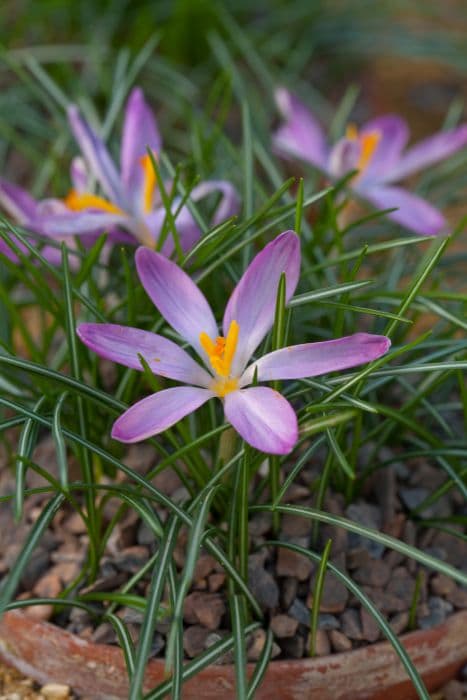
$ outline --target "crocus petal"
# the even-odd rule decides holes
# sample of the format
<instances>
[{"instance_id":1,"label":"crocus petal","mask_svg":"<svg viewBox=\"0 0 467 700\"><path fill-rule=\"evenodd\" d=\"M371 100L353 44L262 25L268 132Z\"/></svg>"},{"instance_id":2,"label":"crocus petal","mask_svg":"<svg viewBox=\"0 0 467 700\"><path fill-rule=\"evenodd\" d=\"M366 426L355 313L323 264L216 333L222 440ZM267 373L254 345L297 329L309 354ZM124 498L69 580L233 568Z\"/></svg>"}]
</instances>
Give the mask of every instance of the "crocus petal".
<instances>
[{"instance_id":1,"label":"crocus petal","mask_svg":"<svg viewBox=\"0 0 467 700\"><path fill-rule=\"evenodd\" d=\"M361 180L365 179L375 181L385 181L390 171L396 164L400 158L400 156L408 141L409 135L409 130L406 122L399 115L389 114L372 119L363 126L361 130L362 135L373 133L379 134L379 140L374 152L368 165L361 176Z\"/></svg>"},{"instance_id":2,"label":"crocus petal","mask_svg":"<svg viewBox=\"0 0 467 700\"><path fill-rule=\"evenodd\" d=\"M207 301L202 293L191 279L181 268L161 254L141 246L136 253L136 265L139 277L147 293L161 314L180 336L189 342L202 358L206 357L199 340L200 334L204 332L214 339L218 335L217 326L212 311Z\"/></svg>"},{"instance_id":3,"label":"crocus petal","mask_svg":"<svg viewBox=\"0 0 467 700\"><path fill-rule=\"evenodd\" d=\"M113 438L125 443L132 443L140 441L162 432L176 423L190 413L194 411L208 400L213 397L213 393L206 389L187 386L166 389L147 397L129 408L113 425L112 434Z\"/></svg>"},{"instance_id":4,"label":"crocus petal","mask_svg":"<svg viewBox=\"0 0 467 700\"><path fill-rule=\"evenodd\" d=\"M278 88L275 93L276 104L285 120L284 124L278 128L273 137L273 143L275 150L284 156L294 156L310 162L323 170L326 166L327 154L327 146L324 132L318 121L307 107L295 96L283 88Z\"/></svg>"},{"instance_id":5,"label":"crocus petal","mask_svg":"<svg viewBox=\"0 0 467 700\"><path fill-rule=\"evenodd\" d=\"M388 217L408 229L413 231L417 234L431 236L443 233L446 229L447 223L441 212L426 201L402 188L381 186L362 191L360 193L379 209L386 209L397 207L396 211L389 213Z\"/></svg>"},{"instance_id":6,"label":"crocus petal","mask_svg":"<svg viewBox=\"0 0 467 700\"><path fill-rule=\"evenodd\" d=\"M247 269L231 295L224 314L223 327L224 337L228 332L231 321L235 320L239 325L239 335L237 347L232 366L232 374L236 376L240 375L252 354L271 327L274 320L277 293L280 276L284 271L286 278L286 302L288 302L294 293L298 282L300 269L300 244L298 236L292 231L286 231L271 242L257 255Z\"/></svg>"},{"instance_id":7,"label":"crocus petal","mask_svg":"<svg viewBox=\"0 0 467 700\"><path fill-rule=\"evenodd\" d=\"M127 217L122 215L110 214L105 212L91 211L84 211L65 214L38 216L30 222L30 227L35 231L51 237L93 233L97 232L101 233L106 231L113 227L120 225L125 225Z\"/></svg>"},{"instance_id":8,"label":"crocus petal","mask_svg":"<svg viewBox=\"0 0 467 700\"><path fill-rule=\"evenodd\" d=\"M317 376L331 372L350 368L374 360L386 353L392 343L386 336L358 333L353 335L329 341L303 344L283 348L263 356L249 367L243 375L240 381L240 386L245 386L251 383L256 371L258 381L265 381L283 379L296 379Z\"/></svg>"},{"instance_id":9,"label":"crocus petal","mask_svg":"<svg viewBox=\"0 0 467 700\"><path fill-rule=\"evenodd\" d=\"M149 107L140 88L133 88L126 105L123 130L121 152L121 168L122 182L125 189L129 191L129 196L133 195L135 189L139 190L142 180L143 170L141 166L141 158L147 154L147 147L157 154L161 149L161 139L153 112Z\"/></svg>"},{"instance_id":10,"label":"crocus petal","mask_svg":"<svg viewBox=\"0 0 467 700\"><path fill-rule=\"evenodd\" d=\"M70 169L70 177L73 188L78 194L81 194L89 191L89 177L84 159L79 156L77 156L72 159Z\"/></svg>"},{"instance_id":11,"label":"crocus petal","mask_svg":"<svg viewBox=\"0 0 467 700\"><path fill-rule=\"evenodd\" d=\"M103 357L137 370L144 369L138 355L142 356L155 374L186 383L207 387L212 380L211 376L181 348L173 342L159 335L139 329L112 324L90 323L80 324L77 330L78 336L92 351Z\"/></svg>"},{"instance_id":12,"label":"crocus petal","mask_svg":"<svg viewBox=\"0 0 467 700\"><path fill-rule=\"evenodd\" d=\"M119 175L104 143L97 135L84 118L82 118L78 109L74 104L68 107L68 117L71 128L75 138L90 169L112 202L124 208L123 195Z\"/></svg>"},{"instance_id":13,"label":"crocus petal","mask_svg":"<svg viewBox=\"0 0 467 700\"><path fill-rule=\"evenodd\" d=\"M385 179L388 182L394 182L445 159L464 148L467 143L467 123L457 128L436 134L418 143L414 146L408 149L395 165L388 173Z\"/></svg>"},{"instance_id":14,"label":"crocus petal","mask_svg":"<svg viewBox=\"0 0 467 700\"><path fill-rule=\"evenodd\" d=\"M17 223L21 224L25 224L35 215L37 206L37 201L32 198L25 190L0 178L0 204L8 214L14 218Z\"/></svg>"},{"instance_id":15,"label":"crocus petal","mask_svg":"<svg viewBox=\"0 0 467 700\"><path fill-rule=\"evenodd\" d=\"M190 199L197 202L213 192L218 192L222 195L218 205L214 213L211 223L213 227L218 225L227 219L237 214L240 208L240 202L237 191L231 183L221 180L212 180L203 182L194 187L190 194Z\"/></svg>"},{"instance_id":16,"label":"crocus petal","mask_svg":"<svg viewBox=\"0 0 467 700\"><path fill-rule=\"evenodd\" d=\"M231 392L226 395L224 405L225 414L227 419L246 442L263 452L277 454L286 454L290 452L296 443L298 435L298 428L296 415L290 403L279 393L268 387L253 387L246 389Z\"/></svg>"},{"instance_id":17,"label":"crocus petal","mask_svg":"<svg viewBox=\"0 0 467 700\"><path fill-rule=\"evenodd\" d=\"M360 144L355 140L342 138L334 144L329 153L326 170L332 177L340 179L350 172L357 169L358 162L361 150Z\"/></svg>"}]
</instances>

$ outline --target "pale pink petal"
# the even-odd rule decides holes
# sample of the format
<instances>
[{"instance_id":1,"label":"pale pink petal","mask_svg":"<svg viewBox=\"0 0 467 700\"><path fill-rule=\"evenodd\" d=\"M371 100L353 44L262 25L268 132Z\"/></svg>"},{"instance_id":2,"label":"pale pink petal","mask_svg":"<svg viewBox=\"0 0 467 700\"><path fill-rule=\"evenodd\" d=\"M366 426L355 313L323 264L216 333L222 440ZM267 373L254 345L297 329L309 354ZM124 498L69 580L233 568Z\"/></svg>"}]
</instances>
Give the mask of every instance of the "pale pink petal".
<instances>
[{"instance_id":1,"label":"pale pink petal","mask_svg":"<svg viewBox=\"0 0 467 700\"><path fill-rule=\"evenodd\" d=\"M327 147L325 134L319 122L308 108L295 96L283 88L278 88L275 94L276 103L285 121L276 131L273 135L273 141L274 149L282 155L288 157L292 156L305 160L322 169L326 168L327 154Z\"/></svg>"},{"instance_id":2,"label":"pale pink petal","mask_svg":"<svg viewBox=\"0 0 467 700\"><path fill-rule=\"evenodd\" d=\"M215 395L207 389L187 386L182 386L166 389L147 397L129 408L114 424L112 430L112 438L125 443L132 443L141 441L164 431L195 410Z\"/></svg>"},{"instance_id":3,"label":"pale pink petal","mask_svg":"<svg viewBox=\"0 0 467 700\"><path fill-rule=\"evenodd\" d=\"M363 126L361 130L361 134L377 133L379 137L379 141L367 167L362 174L361 178L375 183L386 179L390 171L397 163L409 139L409 130L406 122L400 116L393 114L389 114L372 119Z\"/></svg>"},{"instance_id":4,"label":"pale pink petal","mask_svg":"<svg viewBox=\"0 0 467 700\"><path fill-rule=\"evenodd\" d=\"M240 384L243 387L251 383L256 371L258 381L265 381L283 379L296 379L316 376L357 366L374 360L386 353L391 343L388 337L363 333L358 333L353 335L328 341L296 345L283 348L265 355L251 365L242 376Z\"/></svg>"},{"instance_id":5,"label":"pale pink petal","mask_svg":"<svg viewBox=\"0 0 467 700\"><path fill-rule=\"evenodd\" d=\"M84 159L80 156L75 156L72 160L70 168L70 176L73 188L78 193L88 192L90 188L89 185L89 176Z\"/></svg>"},{"instance_id":6,"label":"pale pink petal","mask_svg":"<svg viewBox=\"0 0 467 700\"><path fill-rule=\"evenodd\" d=\"M0 206L19 224L26 224L35 215L37 207L37 201L29 195L29 193L23 189L10 183L2 178L0 178Z\"/></svg>"},{"instance_id":7,"label":"pale pink petal","mask_svg":"<svg viewBox=\"0 0 467 700\"><path fill-rule=\"evenodd\" d=\"M210 180L200 183L194 187L190 194L190 199L195 202L204 198L215 191L222 195L214 213L211 223L212 227L216 226L234 215L238 214L240 207L240 203L238 194L235 188L231 183L221 180Z\"/></svg>"},{"instance_id":8,"label":"pale pink petal","mask_svg":"<svg viewBox=\"0 0 467 700\"><path fill-rule=\"evenodd\" d=\"M77 333L81 340L94 352L101 356L137 370L144 369L138 355L141 355L155 374L186 383L207 387L213 378L181 348L175 343L159 335L143 330L114 324L90 323L80 324L77 329Z\"/></svg>"},{"instance_id":9,"label":"pale pink petal","mask_svg":"<svg viewBox=\"0 0 467 700\"><path fill-rule=\"evenodd\" d=\"M218 334L217 326L211 309L203 294L192 280L181 268L161 254L147 248L141 247L136 252L136 264L139 277L147 293L161 314L180 336L189 342L202 358L206 357L199 340L200 334L204 332L214 339Z\"/></svg>"},{"instance_id":10,"label":"pale pink petal","mask_svg":"<svg viewBox=\"0 0 467 700\"><path fill-rule=\"evenodd\" d=\"M359 193L367 199L379 209L398 208L386 216L408 229L420 235L432 236L447 232L447 223L442 213L426 201L402 188L383 186L367 189L360 188Z\"/></svg>"},{"instance_id":11,"label":"pale pink petal","mask_svg":"<svg viewBox=\"0 0 467 700\"><path fill-rule=\"evenodd\" d=\"M29 223L32 229L47 236L53 237L90 234L95 232L102 233L106 232L118 225L125 225L128 219L126 215L110 214L105 212L85 210L81 212L72 212L61 214L38 215Z\"/></svg>"},{"instance_id":12,"label":"pale pink petal","mask_svg":"<svg viewBox=\"0 0 467 700\"><path fill-rule=\"evenodd\" d=\"M465 149L467 142L467 123L457 128L438 133L418 143L407 150L388 173L384 181L391 182L396 182L445 159L457 152Z\"/></svg>"},{"instance_id":13,"label":"pale pink petal","mask_svg":"<svg viewBox=\"0 0 467 700\"><path fill-rule=\"evenodd\" d=\"M281 394L268 387L251 387L251 388L235 391L227 394L224 401L224 408L226 417L244 440L257 449L267 453L278 454L287 454L292 450L297 441L298 435L298 427L296 415L291 405Z\"/></svg>"},{"instance_id":14,"label":"pale pink petal","mask_svg":"<svg viewBox=\"0 0 467 700\"><path fill-rule=\"evenodd\" d=\"M223 328L225 337L233 319L239 324L239 339L232 366L232 374L236 376L240 375L249 359L263 338L273 325L279 281L282 273L286 275L286 303L293 296L298 282L300 270L300 240L294 231L286 231L269 243L253 260L238 283L230 298L224 315Z\"/></svg>"}]
</instances>

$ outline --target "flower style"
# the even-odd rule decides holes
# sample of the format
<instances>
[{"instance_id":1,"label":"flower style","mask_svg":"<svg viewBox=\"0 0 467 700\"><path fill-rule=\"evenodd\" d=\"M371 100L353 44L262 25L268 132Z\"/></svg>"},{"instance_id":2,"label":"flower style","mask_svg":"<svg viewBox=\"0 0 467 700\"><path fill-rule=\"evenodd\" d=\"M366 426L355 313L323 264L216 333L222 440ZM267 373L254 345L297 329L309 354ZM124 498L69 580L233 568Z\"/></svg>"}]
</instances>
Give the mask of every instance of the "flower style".
<instances>
[{"instance_id":1,"label":"flower style","mask_svg":"<svg viewBox=\"0 0 467 700\"><path fill-rule=\"evenodd\" d=\"M254 447L267 453L286 454L294 447L298 436L297 418L291 405L281 394L269 387L251 384L272 380L305 378L351 367L379 358L391 345L387 337L362 333L329 341L303 344L276 350L248 364L254 352L273 325L277 291L281 275L285 273L286 303L292 298L298 282L300 266L300 245L298 236L292 231L286 231L271 242L254 258L232 293L223 318L223 335L219 335L213 312L201 291L179 266L156 252L141 246L136 253L136 264L139 277L147 293L169 325L190 344L204 363L204 368L174 342L148 331L111 324L82 323L77 330L80 339L98 355L135 369L142 369L140 355L155 374L182 382L186 385L165 389L143 399L128 409L114 424L111 437L131 444L160 433L214 397L222 399L226 418L243 438Z\"/></svg>"},{"instance_id":2,"label":"flower style","mask_svg":"<svg viewBox=\"0 0 467 700\"><path fill-rule=\"evenodd\" d=\"M353 125L348 126L344 137L332 146L328 145L324 131L314 115L300 100L283 88L276 90L276 102L285 121L273 135L273 142L276 150L285 157L297 157L311 163L332 179L339 179L354 170L358 171L351 181L350 186L356 193L380 209L398 208L387 217L420 235L436 235L446 230L446 220L440 211L421 198L394 184L410 175L444 159L464 148L467 143L467 124L434 135L405 150L409 137L408 125L400 116L390 114L375 118L365 124L359 130Z\"/></svg>"},{"instance_id":3,"label":"flower style","mask_svg":"<svg viewBox=\"0 0 467 700\"><path fill-rule=\"evenodd\" d=\"M134 88L127 101L124 119L119 172L104 143L80 114L76 106L69 106L68 113L70 126L83 155L73 159L71 167L72 188L64 200L50 199L38 202L24 190L0 178L0 205L21 225L43 236L58 240L69 240L72 235L89 236L93 237L106 230L111 241L133 244L143 243L154 248L161 233L166 214L158 189L154 170L147 148L157 158L161 148L161 140L155 117L146 102L140 88ZM203 182L194 187L190 194L191 201L199 201L211 193L218 192L222 195L211 223L213 227L238 212L239 202L235 188L227 181L214 180ZM182 197L176 196L171 205L183 250L188 251L200 236L200 230L187 205L181 206ZM50 246L43 251L51 262L60 261L60 251ZM174 250L173 238L169 235L161 251L169 256ZM0 241L0 251L12 259L16 259L6 243ZM102 195L93 191L91 181L99 183Z\"/></svg>"}]
</instances>

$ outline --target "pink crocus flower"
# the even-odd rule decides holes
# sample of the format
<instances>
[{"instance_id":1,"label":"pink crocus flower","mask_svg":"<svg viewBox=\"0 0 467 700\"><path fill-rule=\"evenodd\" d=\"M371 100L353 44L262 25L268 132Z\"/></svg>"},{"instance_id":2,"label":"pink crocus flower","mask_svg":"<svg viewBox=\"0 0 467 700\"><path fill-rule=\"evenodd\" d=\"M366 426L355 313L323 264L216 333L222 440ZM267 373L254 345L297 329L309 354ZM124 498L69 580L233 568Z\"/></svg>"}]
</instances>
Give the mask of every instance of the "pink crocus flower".
<instances>
[{"instance_id":1,"label":"pink crocus flower","mask_svg":"<svg viewBox=\"0 0 467 700\"><path fill-rule=\"evenodd\" d=\"M98 355L132 368L142 370L140 354L155 374L181 382L185 385L162 390L143 399L128 409L114 424L111 437L126 443L137 442L162 432L212 398L218 398L222 401L226 418L246 442L265 453L286 454L292 450L298 438L297 417L291 405L281 394L269 387L255 384L275 380L301 379L356 366L379 357L390 347L390 340L383 336L361 333L329 341L296 345L277 350L251 362L252 356L274 323L277 290L281 275L285 273L287 302L292 298L298 282L300 266L300 241L294 231L286 231L266 246L253 260L234 289L224 313L221 336L212 311L205 297L188 275L172 261L143 246L136 251L136 265L139 277L147 293L165 320L195 351L203 365L197 362L184 350L167 338L139 329L110 324L81 323L77 331L81 340Z\"/></svg>"},{"instance_id":2,"label":"pink crocus flower","mask_svg":"<svg viewBox=\"0 0 467 700\"><path fill-rule=\"evenodd\" d=\"M276 151L285 157L299 158L312 164L334 181L354 170L358 171L349 184L356 194L367 200L378 209L397 208L387 216L417 234L433 236L446 231L447 223L442 213L422 198L395 184L417 172L445 159L464 148L467 143L467 123L447 131L440 132L406 149L410 131L405 121L399 115L389 114L372 119L359 130L353 125L349 125L345 135L332 146L328 144L324 130L312 112L295 96L282 87L276 91L276 102L285 121L273 135L273 143Z\"/></svg>"},{"instance_id":3,"label":"pink crocus flower","mask_svg":"<svg viewBox=\"0 0 467 700\"><path fill-rule=\"evenodd\" d=\"M157 158L162 146L161 139L155 118L140 88L133 88L125 108L119 168L114 163L104 143L82 116L76 106L71 105L68 110L69 124L83 155L73 159L71 170L72 188L64 200L53 199L37 202L25 190L0 179L0 204L19 224L45 237L61 240L74 235L94 237L106 230L111 241L155 246L160 236L166 215L147 148ZM220 193L221 197L210 224L216 226L239 211L239 201L235 188L224 179L200 182L190 193L191 201L196 202L214 192ZM187 205L181 206L181 197L177 195L171 205L182 249L187 252L200 236L200 230ZM170 256L175 245L170 234L163 245L163 253ZM99 194L93 188L92 181L100 186Z\"/></svg>"}]
</instances>

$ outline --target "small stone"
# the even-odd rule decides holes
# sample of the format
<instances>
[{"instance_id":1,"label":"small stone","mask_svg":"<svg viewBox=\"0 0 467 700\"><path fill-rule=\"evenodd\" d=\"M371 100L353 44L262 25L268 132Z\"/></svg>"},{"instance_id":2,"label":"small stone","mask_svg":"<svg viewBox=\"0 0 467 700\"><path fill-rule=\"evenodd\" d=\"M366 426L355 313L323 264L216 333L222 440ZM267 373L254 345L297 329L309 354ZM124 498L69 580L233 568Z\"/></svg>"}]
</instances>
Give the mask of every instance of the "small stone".
<instances>
[{"instance_id":1,"label":"small stone","mask_svg":"<svg viewBox=\"0 0 467 700\"><path fill-rule=\"evenodd\" d=\"M48 700L64 700L70 697L70 688L69 686L56 683L49 683L41 687L40 693Z\"/></svg>"},{"instance_id":2,"label":"small stone","mask_svg":"<svg viewBox=\"0 0 467 700\"><path fill-rule=\"evenodd\" d=\"M157 632L153 636L150 652L150 658L155 657L159 655L163 650L165 646L165 639L163 635Z\"/></svg>"},{"instance_id":3,"label":"small stone","mask_svg":"<svg viewBox=\"0 0 467 700\"><path fill-rule=\"evenodd\" d=\"M68 562L61 562L56 564L50 569L50 573L57 575L63 584L67 585L77 578L81 570L80 565L75 561Z\"/></svg>"},{"instance_id":4,"label":"small stone","mask_svg":"<svg viewBox=\"0 0 467 700\"><path fill-rule=\"evenodd\" d=\"M462 700L465 698L464 691L464 685L460 682L456 680L450 680L447 684L442 690L444 698L444 700Z\"/></svg>"},{"instance_id":5,"label":"small stone","mask_svg":"<svg viewBox=\"0 0 467 700\"><path fill-rule=\"evenodd\" d=\"M399 491L399 495L404 505L410 510L417 508L429 495L429 490L425 488L400 488Z\"/></svg>"},{"instance_id":6,"label":"small stone","mask_svg":"<svg viewBox=\"0 0 467 700\"><path fill-rule=\"evenodd\" d=\"M391 573L391 578L386 587L386 592L399 598L405 609L408 609L412 603L416 584L414 579L404 567L399 567Z\"/></svg>"},{"instance_id":7,"label":"small stone","mask_svg":"<svg viewBox=\"0 0 467 700\"><path fill-rule=\"evenodd\" d=\"M249 534L253 537L260 537L264 535L270 531L272 522L272 516L270 513L262 512L260 513L255 513L249 522Z\"/></svg>"},{"instance_id":8,"label":"small stone","mask_svg":"<svg viewBox=\"0 0 467 700\"><path fill-rule=\"evenodd\" d=\"M371 587L363 586L362 591L366 593L379 610L384 613L392 613L401 612L408 609L411 605L394 594L375 587Z\"/></svg>"},{"instance_id":9,"label":"small stone","mask_svg":"<svg viewBox=\"0 0 467 700\"><path fill-rule=\"evenodd\" d=\"M257 661L260 657L265 645L266 639L266 633L264 629L260 628L253 632L250 636L247 648L247 659L250 661Z\"/></svg>"},{"instance_id":10,"label":"small stone","mask_svg":"<svg viewBox=\"0 0 467 700\"><path fill-rule=\"evenodd\" d=\"M253 555L249 557L248 572L250 590L263 610L276 608L279 603L279 587L274 577L260 565L257 562Z\"/></svg>"},{"instance_id":11,"label":"small stone","mask_svg":"<svg viewBox=\"0 0 467 700\"><path fill-rule=\"evenodd\" d=\"M430 588L433 594L437 596L446 596L456 589L456 585L454 581L450 578L444 574L437 574L433 576L430 582Z\"/></svg>"},{"instance_id":12,"label":"small stone","mask_svg":"<svg viewBox=\"0 0 467 700\"><path fill-rule=\"evenodd\" d=\"M429 629L445 622L447 615L452 612L453 608L452 604L442 598L433 596L428 599L426 609L424 605L418 616L418 624L421 629Z\"/></svg>"},{"instance_id":13,"label":"small stone","mask_svg":"<svg viewBox=\"0 0 467 700\"><path fill-rule=\"evenodd\" d=\"M296 552L284 547L280 547L278 553L276 565L276 574L279 576L289 576L297 578L300 582L309 579L313 569L313 562L308 558Z\"/></svg>"},{"instance_id":14,"label":"small stone","mask_svg":"<svg viewBox=\"0 0 467 700\"><path fill-rule=\"evenodd\" d=\"M84 521L82 516L77 512L73 512L69 517L65 519L62 525L64 529L73 534L84 534L87 532L86 525Z\"/></svg>"},{"instance_id":15,"label":"small stone","mask_svg":"<svg viewBox=\"0 0 467 700\"><path fill-rule=\"evenodd\" d=\"M198 625L188 627L184 632L183 637L183 647L187 655L191 658L193 658L201 654L205 649L205 644L206 640L209 635L209 630Z\"/></svg>"},{"instance_id":16,"label":"small stone","mask_svg":"<svg viewBox=\"0 0 467 700\"><path fill-rule=\"evenodd\" d=\"M184 603L184 620L189 624L194 624L198 623L210 630L215 630L219 628L221 620L226 611L224 600L219 594L215 594L195 591L187 596Z\"/></svg>"},{"instance_id":17,"label":"small stone","mask_svg":"<svg viewBox=\"0 0 467 700\"><path fill-rule=\"evenodd\" d=\"M346 566L349 570L353 570L366 565L373 561L370 557L368 550L364 548L356 548L348 551L346 555Z\"/></svg>"},{"instance_id":18,"label":"small stone","mask_svg":"<svg viewBox=\"0 0 467 700\"><path fill-rule=\"evenodd\" d=\"M274 634L278 638L284 638L293 637L297 631L298 625L298 621L294 618L288 615L282 614L272 617L270 623L270 627Z\"/></svg>"},{"instance_id":19,"label":"small stone","mask_svg":"<svg viewBox=\"0 0 467 700\"><path fill-rule=\"evenodd\" d=\"M316 629L315 646L315 652L316 656L325 656L331 653L331 646L328 634L324 629ZM310 646L310 640L308 637L307 647L309 650Z\"/></svg>"},{"instance_id":20,"label":"small stone","mask_svg":"<svg viewBox=\"0 0 467 700\"><path fill-rule=\"evenodd\" d=\"M398 566L404 561L404 557L401 553L394 550L390 550L385 556L384 559L390 568L393 569Z\"/></svg>"},{"instance_id":21,"label":"small stone","mask_svg":"<svg viewBox=\"0 0 467 700\"><path fill-rule=\"evenodd\" d=\"M305 537L310 535L311 529L310 521L306 518L300 516L286 513L282 518L281 525L282 533L287 536L287 540L291 537Z\"/></svg>"},{"instance_id":22,"label":"small stone","mask_svg":"<svg viewBox=\"0 0 467 700\"><path fill-rule=\"evenodd\" d=\"M401 634L403 632L407 629L409 621L409 613L404 611L396 614L390 619L389 624L393 632L397 635Z\"/></svg>"},{"instance_id":23,"label":"small stone","mask_svg":"<svg viewBox=\"0 0 467 700\"><path fill-rule=\"evenodd\" d=\"M341 632L337 630L332 630L329 632L329 636L330 642L332 647L335 652L343 652L348 651L352 649L352 644L349 638L347 637Z\"/></svg>"},{"instance_id":24,"label":"small stone","mask_svg":"<svg viewBox=\"0 0 467 700\"><path fill-rule=\"evenodd\" d=\"M349 505L344 513L349 519L354 521L361 525L371 528L375 530L380 530L382 525L381 518L381 513L378 507L361 501ZM359 534L350 532L349 535L349 542L350 548L362 547L368 550L371 556L376 559L380 559L385 549L384 545L374 541Z\"/></svg>"},{"instance_id":25,"label":"small stone","mask_svg":"<svg viewBox=\"0 0 467 700\"><path fill-rule=\"evenodd\" d=\"M53 606L48 604L40 605L36 605L27 606L24 610L24 614L28 617L33 619L37 621L46 621L50 620L53 614Z\"/></svg>"},{"instance_id":26,"label":"small stone","mask_svg":"<svg viewBox=\"0 0 467 700\"><path fill-rule=\"evenodd\" d=\"M394 517L396 504L397 500L396 495L396 481L394 469L390 466L386 467L378 471L375 478L374 487L375 492L382 511L382 525L385 530Z\"/></svg>"},{"instance_id":27,"label":"small stone","mask_svg":"<svg viewBox=\"0 0 467 700\"><path fill-rule=\"evenodd\" d=\"M283 652L287 658L291 658L298 659L303 657L304 653L305 645L305 641L303 637L299 635L290 638L280 639L280 646Z\"/></svg>"},{"instance_id":28,"label":"small stone","mask_svg":"<svg viewBox=\"0 0 467 700\"><path fill-rule=\"evenodd\" d=\"M310 627L310 609L303 603L301 599L297 597L293 602L288 611L288 614L297 620L301 624Z\"/></svg>"},{"instance_id":29,"label":"small stone","mask_svg":"<svg viewBox=\"0 0 467 700\"><path fill-rule=\"evenodd\" d=\"M149 558L149 551L147 547L140 545L136 545L128 547L121 550L113 560L116 567L121 571L132 574L138 573L138 571L142 568Z\"/></svg>"},{"instance_id":30,"label":"small stone","mask_svg":"<svg viewBox=\"0 0 467 700\"><path fill-rule=\"evenodd\" d=\"M224 586L226 579L226 573L215 573L211 574L208 578L208 587L210 592L216 592L220 590Z\"/></svg>"},{"instance_id":31,"label":"small stone","mask_svg":"<svg viewBox=\"0 0 467 700\"><path fill-rule=\"evenodd\" d=\"M344 611L349 597L348 591L345 585L338 580L331 574L328 573L325 578L320 603L320 612L329 613L340 613ZM311 609L313 602L312 592L310 593L309 600L307 601ZM313 581L313 585L315 585L315 581Z\"/></svg>"},{"instance_id":32,"label":"small stone","mask_svg":"<svg viewBox=\"0 0 467 700\"><path fill-rule=\"evenodd\" d=\"M33 591L36 596L43 598L56 598L62 590L62 584L59 576L53 573L48 573L40 578L34 587Z\"/></svg>"},{"instance_id":33,"label":"small stone","mask_svg":"<svg viewBox=\"0 0 467 700\"><path fill-rule=\"evenodd\" d=\"M319 629L325 630L340 629L340 623L338 619L333 615L325 613L319 613L318 618L318 625Z\"/></svg>"},{"instance_id":34,"label":"small stone","mask_svg":"<svg viewBox=\"0 0 467 700\"><path fill-rule=\"evenodd\" d=\"M285 577L281 584L281 604L284 609L288 609L292 603L295 598L297 594L298 583L296 578L292 577Z\"/></svg>"},{"instance_id":35,"label":"small stone","mask_svg":"<svg viewBox=\"0 0 467 700\"><path fill-rule=\"evenodd\" d=\"M388 564L383 560L374 560L356 569L353 575L354 579L359 583L364 583L371 586L384 587L388 582L391 575L391 570Z\"/></svg>"},{"instance_id":36,"label":"small stone","mask_svg":"<svg viewBox=\"0 0 467 700\"><path fill-rule=\"evenodd\" d=\"M361 607L360 614L360 618L362 629L362 639L372 643L378 640L380 633L380 629L374 617L365 609Z\"/></svg>"},{"instance_id":37,"label":"small stone","mask_svg":"<svg viewBox=\"0 0 467 700\"><path fill-rule=\"evenodd\" d=\"M138 545L147 546L153 545L155 537L152 529L148 525L145 521L141 521L138 527L136 535L136 541Z\"/></svg>"},{"instance_id":38,"label":"small stone","mask_svg":"<svg viewBox=\"0 0 467 700\"><path fill-rule=\"evenodd\" d=\"M217 562L210 554L202 553L199 557L196 563L193 577L195 580L202 579L207 577L215 570Z\"/></svg>"},{"instance_id":39,"label":"small stone","mask_svg":"<svg viewBox=\"0 0 467 700\"><path fill-rule=\"evenodd\" d=\"M467 608L467 591L466 589L455 586L454 590L447 594L446 598L455 608L463 609Z\"/></svg>"},{"instance_id":40,"label":"small stone","mask_svg":"<svg viewBox=\"0 0 467 700\"><path fill-rule=\"evenodd\" d=\"M26 590L32 590L34 586L41 576L48 571L50 559L50 553L44 548L39 545L33 552L21 576L21 586Z\"/></svg>"},{"instance_id":41,"label":"small stone","mask_svg":"<svg viewBox=\"0 0 467 700\"><path fill-rule=\"evenodd\" d=\"M343 633L349 638L355 640L362 640L362 629L358 612L354 609L346 609L340 617L341 627Z\"/></svg>"},{"instance_id":42,"label":"small stone","mask_svg":"<svg viewBox=\"0 0 467 700\"><path fill-rule=\"evenodd\" d=\"M112 625L104 622L97 627L94 631L91 638L93 642L101 644L116 644L118 639L117 635Z\"/></svg>"}]
</instances>

